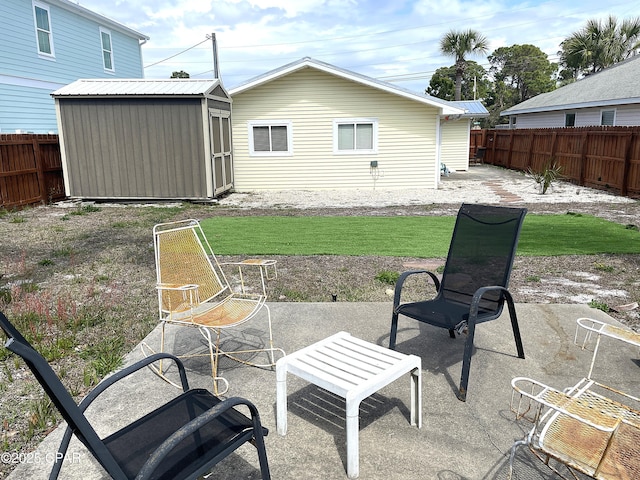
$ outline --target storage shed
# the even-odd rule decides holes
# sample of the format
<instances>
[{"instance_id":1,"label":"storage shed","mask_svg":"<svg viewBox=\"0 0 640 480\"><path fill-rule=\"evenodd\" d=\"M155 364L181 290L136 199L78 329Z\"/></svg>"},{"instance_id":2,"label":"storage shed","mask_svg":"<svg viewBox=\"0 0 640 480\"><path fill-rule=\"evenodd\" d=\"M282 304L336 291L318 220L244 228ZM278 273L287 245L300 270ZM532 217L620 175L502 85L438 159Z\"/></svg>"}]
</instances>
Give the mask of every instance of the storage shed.
<instances>
[{"instance_id":1,"label":"storage shed","mask_svg":"<svg viewBox=\"0 0 640 480\"><path fill-rule=\"evenodd\" d=\"M66 195L73 198L104 200L179 199L202 201L213 198L233 187L233 167L231 133L231 98L218 80L168 79L85 79L76 81L51 93L55 101L60 140Z\"/></svg>"}]
</instances>

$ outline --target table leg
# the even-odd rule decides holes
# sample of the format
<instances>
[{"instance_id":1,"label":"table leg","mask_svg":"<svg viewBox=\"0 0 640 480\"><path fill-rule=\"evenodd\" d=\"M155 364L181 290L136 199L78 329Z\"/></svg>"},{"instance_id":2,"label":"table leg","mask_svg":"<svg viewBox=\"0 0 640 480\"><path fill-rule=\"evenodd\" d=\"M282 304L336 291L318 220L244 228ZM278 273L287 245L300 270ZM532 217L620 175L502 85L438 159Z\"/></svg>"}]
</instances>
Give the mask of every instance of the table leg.
<instances>
[{"instance_id":1,"label":"table leg","mask_svg":"<svg viewBox=\"0 0 640 480\"><path fill-rule=\"evenodd\" d=\"M354 479L359 476L359 407L360 401L348 401L346 407L346 436L347 458L347 474L348 478Z\"/></svg>"},{"instance_id":2,"label":"table leg","mask_svg":"<svg viewBox=\"0 0 640 480\"><path fill-rule=\"evenodd\" d=\"M287 373L286 364L277 361L276 368L276 394L277 414L276 418L277 426L277 431L279 435L286 435L287 431L287 396L286 377Z\"/></svg>"},{"instance_id":3,"label":"table leg","mask_svg":"<svg viewBox=\"0 0 640 480\"><path fill-rule=\"evenodd\" d=\"M419 366L411 372L411 425L421 428L422 420L422 406L421 385L422 381L421 376L421 366Z\"/></svg>"}]
</instances>

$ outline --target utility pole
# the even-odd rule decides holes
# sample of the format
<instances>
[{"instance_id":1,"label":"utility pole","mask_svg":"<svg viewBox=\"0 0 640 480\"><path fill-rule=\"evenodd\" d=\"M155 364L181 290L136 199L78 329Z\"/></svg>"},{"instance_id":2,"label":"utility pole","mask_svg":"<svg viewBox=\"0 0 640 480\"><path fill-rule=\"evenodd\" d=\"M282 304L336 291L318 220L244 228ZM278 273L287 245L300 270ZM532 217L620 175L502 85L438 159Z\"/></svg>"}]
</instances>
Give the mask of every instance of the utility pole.
<instances>
[{"instance_id":1,"label":"utility pole","mask_svg":"<svg viewBox=\"0 0 640 480\"><path fill-rule=\"evenodd\" d=\"M219 79L218 56L217 47L217 43L215 33L210 34L212 35L207 35L208 38L211 38L212 42L213 56L213 71L214 79Z\"/></svg>"}]
</instances>

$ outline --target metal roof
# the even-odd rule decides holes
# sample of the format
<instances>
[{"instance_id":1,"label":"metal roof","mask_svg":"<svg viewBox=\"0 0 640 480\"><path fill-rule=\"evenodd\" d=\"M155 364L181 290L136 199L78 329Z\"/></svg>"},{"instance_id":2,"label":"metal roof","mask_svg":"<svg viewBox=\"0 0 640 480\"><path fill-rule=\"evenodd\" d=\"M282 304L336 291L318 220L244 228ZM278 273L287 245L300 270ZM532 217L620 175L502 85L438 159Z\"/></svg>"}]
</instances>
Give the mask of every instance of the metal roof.
<instances>
[{"instance_id":1,"label":"metal roof","mask_svg":"<svg viewBox=\"0 0 640 480\"><path fill-rule=\"evenodd\" d=\"M640 103L640 55L637 55L594 74L588 76L550 92L538 95L501 112L500 116L520 114L614 105Z\"/></svg>"},{"instance_id":2,"label":"metal roof","mask_svg":"<svg viewBox=\"0 0 640 480\"><path fill-rule=\"evenodd\" d=\"M410 90L399 87L390 83L377 80L367 76L307 57L301 59L253 78L242 84L230 89L229 92L232 96L243 92L294 72L306 68L314 68L339 77L343 78L416 101L436 107L441 109L441 115L460 115L465 113L463 109L457 107L450 102L428 95L414 92Z\"/></svg>"},{"instance_id":3,"label":"metal roof","mask_svg":"<svg viewBox=\"0 0 640 480\"><path fill-rule=\"evenodd\" d=\"M481 102L480 100L467 100L463 101L453 101L449 102L460 108L463 108L467 112L461 116L467 118L478 117L485 117L489 116L489 112Z\"/></svg>"},{"instance_id":4,"label":"metal roof","mask_svg":"<svg viewBox=\"0 0 640 480\"><path fill-rule=\"evenodd\" d=\"M55 91L51 95L55 97L80 96L202 96L208 94L221 83L218 79L199 80L191 79L80 79Z\"/></svg>"}]
</instances>

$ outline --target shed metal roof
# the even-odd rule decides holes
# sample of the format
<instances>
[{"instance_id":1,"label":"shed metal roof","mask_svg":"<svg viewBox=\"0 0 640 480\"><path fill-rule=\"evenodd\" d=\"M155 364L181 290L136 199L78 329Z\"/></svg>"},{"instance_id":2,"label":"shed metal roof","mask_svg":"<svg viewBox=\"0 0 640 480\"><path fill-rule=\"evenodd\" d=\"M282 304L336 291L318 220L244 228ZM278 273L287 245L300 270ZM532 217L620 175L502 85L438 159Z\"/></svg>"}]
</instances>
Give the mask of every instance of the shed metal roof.
<instances>
[{"instance_id":1,"label":"shed metal roof","mask_svg":"<svg viewBox=\"0 0 640 480\"><path fill-rule=\"evenodd\" d=\"M601 71L550 92L541 94L534 97L501 112L500 116L592 107L640 103L640 55L637 55Z\"/></svg>"},{"instance_id":2,"label":"shed metal roof","mask_svg":"<svg viewBox=\"0 0 640 480\"><path fill-rule=\"evenodd\" d=\"M51 95L55 97L85 96L203 96L212 92L221 82L217 79L200 80L192 79L79 79L55 91Z\"/></svg>"}]
</instances>

